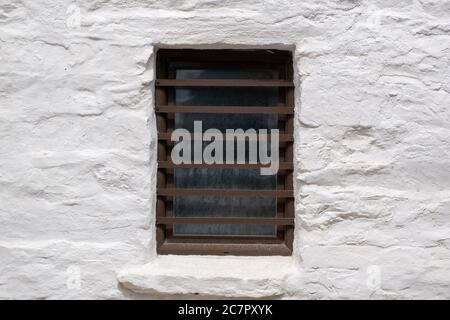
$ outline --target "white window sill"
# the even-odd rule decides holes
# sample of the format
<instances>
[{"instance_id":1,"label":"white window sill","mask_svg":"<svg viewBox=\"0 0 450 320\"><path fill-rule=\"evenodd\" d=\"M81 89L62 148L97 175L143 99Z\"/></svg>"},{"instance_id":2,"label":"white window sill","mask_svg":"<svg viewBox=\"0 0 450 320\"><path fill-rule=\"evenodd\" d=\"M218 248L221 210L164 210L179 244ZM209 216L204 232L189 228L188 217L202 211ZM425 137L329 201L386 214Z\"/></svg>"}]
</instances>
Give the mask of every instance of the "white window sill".
<instances>
[{"instance_id":1,"label":"white window sill","mask_svg":"<svg viewBox=\"0 0 450 320\"><path fill-rule=\"evenodd\" d=\"M272 256L262 257L212 256L185 256L165 255L159 256L149 263L144 265L128 268L118 273L118 281L126 288L140 294L191 295L234 297L259 298L281 296L288 293L289 279L298 275L299 270L292 257Z\"/></svg>"}]
</instances>

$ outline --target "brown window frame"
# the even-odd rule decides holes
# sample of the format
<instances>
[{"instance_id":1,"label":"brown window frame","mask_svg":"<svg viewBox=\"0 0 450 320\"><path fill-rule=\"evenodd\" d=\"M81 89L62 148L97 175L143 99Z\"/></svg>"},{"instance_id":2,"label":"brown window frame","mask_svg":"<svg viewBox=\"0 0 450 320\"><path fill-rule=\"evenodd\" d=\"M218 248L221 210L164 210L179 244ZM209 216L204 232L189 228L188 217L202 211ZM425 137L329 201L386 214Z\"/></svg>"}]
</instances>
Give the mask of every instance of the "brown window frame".
<instances>
[{"instance_id":1,"label":"brown window frame","mask_svg":"<svg viewBox=\"0 0 450 320\"><path fill-rule=\"evenodd\" d=\"M158 136L158 153L156 224L157 254L195 255L240 255L251 256L282 255L287 256L292 254L294 231L293 161L294 97L293 69L291 52L278 50L204 50L182 49L161 49L157 51L155 91L155 108ZM190 189L175 189L173 179L174 169L186 167L241 168L258 168L262 165L246 164L190 164L174 165L169 157L173 143L170 139L174 126L174 115L179 112L200 113L243 113L277 114L280 133L279 155L280 163L277 178L277 186L275 190ZM173 208L173 197L177 195L219 195L224 196L275 196L277 200L277 213L275 218L196 218L174 217ZM175 87L193 86L197 87L210 86L226 87L233 86L253 87L258 86L279 88L279 104L275 107L228 107L188 106L176 107L175 102ZM169 69L169 64L184 68L228 66L241 66L246 68L266 66L277 67L280 75L278 80L176 80L174 69ZM277 224L277 237L223 236L174 236L173 231L173 224L187 224L191 223L232 224Z\"/></svg>"}]
</instances>

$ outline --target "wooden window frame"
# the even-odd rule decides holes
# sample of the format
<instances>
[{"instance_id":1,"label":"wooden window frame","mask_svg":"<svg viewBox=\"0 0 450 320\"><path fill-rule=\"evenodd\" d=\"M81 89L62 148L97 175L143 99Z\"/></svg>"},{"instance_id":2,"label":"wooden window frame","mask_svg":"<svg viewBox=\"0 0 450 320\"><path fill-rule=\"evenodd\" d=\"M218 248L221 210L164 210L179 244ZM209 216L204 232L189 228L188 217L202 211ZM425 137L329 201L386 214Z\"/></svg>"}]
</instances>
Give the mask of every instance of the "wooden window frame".
<instances>
[{"instance_id":1,"label":"wooden window frame","mask_svg":"<svg viewBox=\"0 0 450 320\"><path fill-rule=\"evenodd\" d=\"M157 183L156 226L157 254L195 255L239 255L252 256L281 255L288 256L292 254L294 231L293 159L294 101L294 92L292 58L291 52L278 50L203 50L181 49L160 49L157 53L155 90L155 108L158 136L158 160ZM174 165L170 160L170 154L173 143L169 140L174 129L174 117L177 112L205 113L277 114L280 133L279 157L280 161L276 190L187 189L175 189L173 177L175 168L209 167L214 168L261 168L260 164L190 164ZM235 197L240 196L268 196L277 198L277 213L275 218L239 218L235 217L225 218L197 218L175 217L173 210L173 198L177 195L215 195ZM175 90L177 86L244 87L279 87L279 104L275 107L235 107L175 106ZM176 80L174 69L169 69L169 65L181 68L204 68L222 66L243 67L248 68L265 66L279 68L279 80ZM276 237L226 236L174 236L172 225L176 224L187 224L191 223L230 224L275 224L277 228Z\"/></svg>"}]
</instances>

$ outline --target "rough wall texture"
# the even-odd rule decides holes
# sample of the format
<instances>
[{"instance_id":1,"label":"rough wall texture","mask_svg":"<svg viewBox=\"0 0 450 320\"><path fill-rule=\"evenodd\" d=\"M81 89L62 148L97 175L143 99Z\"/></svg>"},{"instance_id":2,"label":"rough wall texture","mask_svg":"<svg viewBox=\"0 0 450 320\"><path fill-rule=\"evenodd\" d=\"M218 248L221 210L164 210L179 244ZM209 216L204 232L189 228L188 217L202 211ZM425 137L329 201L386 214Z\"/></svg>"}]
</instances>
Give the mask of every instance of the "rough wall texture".
<instances>
[{"instance_id":1,"label":"rough wall texture","mask_svg":"<svg viewBox=\"0 0 450 320\"><path fill-rule=\"evenodd\" d=\"M296 70L296 202L297 222L294 258L299 262L302 276L292 286L289 298L450 298L450 69L450 2L446 0L316 0L300 1L182 0L98 0L92 1L0 0L0 298L126 298L135 296L117 284L116 273L121 268L150 261L154 255L155 124L153 110L154 55L158 47L225 48L285 48L293 50Z\"/></svg>"}]
</instances>

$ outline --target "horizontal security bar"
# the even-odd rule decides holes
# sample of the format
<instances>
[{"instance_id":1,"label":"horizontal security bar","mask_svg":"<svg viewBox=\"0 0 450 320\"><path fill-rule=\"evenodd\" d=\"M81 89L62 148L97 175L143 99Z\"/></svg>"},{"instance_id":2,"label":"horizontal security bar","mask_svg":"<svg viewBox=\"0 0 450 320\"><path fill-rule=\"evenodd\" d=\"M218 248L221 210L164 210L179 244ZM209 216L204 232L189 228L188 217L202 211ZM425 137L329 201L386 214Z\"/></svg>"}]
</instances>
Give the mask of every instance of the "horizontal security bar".
<instances>
[{"instance_id":1,"label":"horizontal security bar","mask_svg":"<svg viewBox=\"0 0 450 320\"><path fill-rule=\"evenodd\" d=\"M288 107L275 107L253 106L238 106L240 107L232 106L156 106L155 109L156 113L186 113L219 114L282 114L293 114L295 109Z\"/></svg>"},{"instance_id":2,"label":"horizontal security bar","mask_svg":"<svg viewBox=\"0 0 450 320\"><path fill-rule=\"evenodd\" d=\"M294 218L271 218L249 217L229 217L231 218L216 217L160 217L162 216L156 218L156 224L162 224L166 225L171 224L247 224L282 225L294 225Z\"/></svg>"},{"instance_id":3,"label":"horizontal security bar","mask_svg":"<svg viewBox=\"0 0 450 320\"><path fill-rule=\"evenodd\" d=\"M260 164L251 164L247 163L243 164L225 164L227 163L219 164L218 163L208 164L203 163L197 164L193 163L187 164L183 163L177 165L170 161L158 161L158 168L168 169L183 168L210 168L233 169L256 169L261 168L270 167L270 164L266 165ZM293 162L279 162L278 168L281 170L288 170L293 169Z\"/></svg>"},{"instance_id":4,"label":"horizontal security bar","mask_svg":"<svg viewBox=\"0 0 450 320\"><path fill-rule=\"evenodd\" d=\"M222 134L222 136L217 136L218 140L229 141L238 139L243 140L245 139L250 141L254 140L261 141L271 141L271 134L264 135L266 134L230 134L231 139L227 139L227 134ZM180 133L176 134L185 139L189 139L193 141L196 140L203 140L203 136L209 136L205 133L200 133L200 139L196 139L194 133L185 133L187 134ZM171 141L172 132L159 132L158 135L158 140L162 140ZM279 134L278 137L280 142L286 142L293 141L293 134ZM206 140L209 141L211 140Z\"/></svg>"},{"instance_id":5,"label":"horizontal security bar","mask_svg":"<svg viewBox=\"0 0 450 320\"><path fill-rule=\"evenodd\" d=\"M161 87L174 87L178 86L185 87L294 87L293 82L288 80L271 80L237 79L195 79L189 80L167 79L156 79L156 86Z\"/></svg>"},{"instance_id":6,"label":"horizontal security bar","mask_svg":"<svg viewBox=\"0 0 450 320\"><path fill-rule=\"evenodd\" d=\"M157 196L207 196L230 197L265 197L288 198L293 198L293 190L258 190L236 189L190 189L168 188L157 188Z\"/></svg>"}]
</instances>

